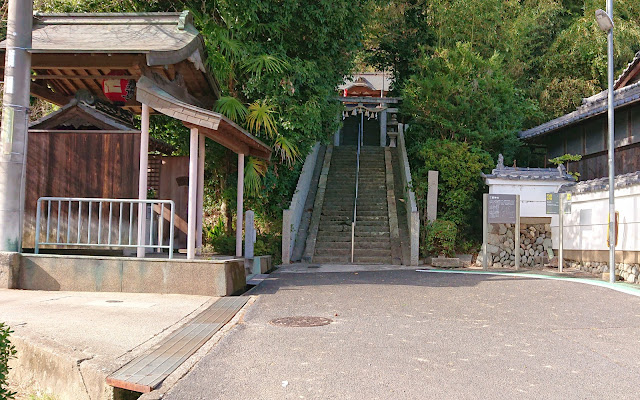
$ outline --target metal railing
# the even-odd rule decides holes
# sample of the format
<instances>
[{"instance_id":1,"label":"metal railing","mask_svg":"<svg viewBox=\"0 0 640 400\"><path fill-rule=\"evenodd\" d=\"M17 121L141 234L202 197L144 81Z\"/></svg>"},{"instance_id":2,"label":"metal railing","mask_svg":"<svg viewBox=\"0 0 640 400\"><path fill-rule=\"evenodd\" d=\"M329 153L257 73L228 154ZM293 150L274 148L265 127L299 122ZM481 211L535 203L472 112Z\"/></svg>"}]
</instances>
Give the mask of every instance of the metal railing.
<instances>
[{"instance_id":1,"label":"metal railing","mask_svg":"<svg viewBox=\"0 0 640 400\"><path fill-rule=\"evenodd\" d=\"M355 262L354 261L355 237L356 218L357 212L357 207L359 179L360 160L360 156L363 138L363 113L361 113L361 121L359 125L357 149L356 166L355 189L354 203L352 225L351 240L351 263Z\"/></svg>"},{"instance_id":2,"label":"metal railing","mask_svg":"<svg viewBox=\"0 0 640 400\"><path fill-rule=\"evenodd\" d=\"M169 259L173 257L175 206L172 200L150 200L128 199L51 197L40 197L37 202L36 228L35 239L35 253L38 254L41 246L45 245L58 246L93 247L148 248L160 250L169 249ZM146 205L150 205L151 216L149 220L148 243L136 232L137 240L133 241L134 233L134 222L138 222L134 215L134 208L139 212L147 212ZM169 221L169 245L163 245L163 239L164 220ZM44 240L41 240L42 230L42 214L45 206L46 231L44 233ZM154 229L154 212L157 216L157 243L153 245ZM95 207L97 210L97 228L92 222ZM103 238L103 222L107 223L106 238ZM55 232L52 232L52 221L55 218ZM108 223L104 219L108 207ZM114 229L114 218L117 219L117 229ZM52 205L55 212L56 217L52 217ZM96 227L98 232L92 233ZM71 231L75 227L75 232Z\"/></svg>"}]
</instances>

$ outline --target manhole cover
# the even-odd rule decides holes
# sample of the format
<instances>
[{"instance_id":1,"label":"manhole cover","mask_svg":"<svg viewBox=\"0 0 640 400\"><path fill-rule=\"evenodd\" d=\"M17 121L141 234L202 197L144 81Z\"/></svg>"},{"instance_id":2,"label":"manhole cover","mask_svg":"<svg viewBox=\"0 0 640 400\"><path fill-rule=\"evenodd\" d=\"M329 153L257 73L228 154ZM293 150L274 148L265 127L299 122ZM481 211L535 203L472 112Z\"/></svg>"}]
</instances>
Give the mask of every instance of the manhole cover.
<instances>
[{"instance_id":1,"label":"manhole cover","mask_svg":"<svg viewBox=\"0 0 640 400\"><path fill-rule=\"evenodd\" d=\"M106 300L107 303L121 303L124 301L118 300Z\"/></svg>"},{"instance_id":2,"label":"manhole cover","mask_svg":"<svg viewBox=\"0 0 640 400\"><path fill-rule=\"evenodd\" d=\"M278 318L270 321L270 323L276 326L289 327L314 327L327 325L334 321L328 318L319 317L303 316L295 316L293 317L288 317Z\"/></svg>"}]
</instances>

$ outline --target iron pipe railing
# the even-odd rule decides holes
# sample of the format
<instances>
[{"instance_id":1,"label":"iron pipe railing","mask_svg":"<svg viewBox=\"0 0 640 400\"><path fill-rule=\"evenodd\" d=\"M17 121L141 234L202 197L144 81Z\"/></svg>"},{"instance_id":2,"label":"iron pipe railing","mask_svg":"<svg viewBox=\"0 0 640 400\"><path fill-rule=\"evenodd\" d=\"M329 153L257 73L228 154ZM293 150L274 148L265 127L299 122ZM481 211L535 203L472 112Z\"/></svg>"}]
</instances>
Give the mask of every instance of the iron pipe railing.
<instances>
[{"instance_id":1,"label":"iron pipe railing","mask_svg":"<svg viewBox=\"0 0 640 400\"><path fill-rule=\"evenodd\" d=\"M169 258L173 258L175 212L175 203L171 200L154 200L90 198L54 197L40 197L37 202L35 242L35 253L38 254L41 246L113 247L124 248L153 248L159 250L167 249L169 253ZM151 215L149 222L149 232L148 243L145 243L145 238L139 237L133 240L134 211L134 205L150 205ZM123 244L123 212L127 203L129 212L128 225L128 239ZM108 207L108 217L107 240L102 240L103 207L106 203ZM113 219L114 203L119 205L119 210L117 230L117 244L112 239L114 234ZM92 211L95 204L98 204L98 214L97 233L92 236ZM57 202L56 227L55 236L51 231L52 207ZM167 245L163 244L164 219L169 221L169 240ZM61 230L61 219L63 211L67 212L66 240L65 235ZM46 230L42 241L42 210L46 203ZM72 238L72 216L77 217L77 233L74 242ZM158 218L157 225L157 243L153 244L154 232L154 212ZM83 220L86 214L87 220L86 236L83 233ZM83 215L83 204L87 204L87 212ZM63 203L68 206L64 211Z\"/></svg>"},{"instance_id":2,"label":"iron pipe railing","mask_svg":"<svg viewBox=\"0 0 640 400\"><path fill-rule=\"evenodd\" d=\"M357 146L356 163L355 188L354 202L352 222L351 243L351 263L355 262L354 261L355 237L356 220L357 214L357 205L358 195L360 160L360 156L363 138L363 115L361 112L361 120L359 125Z\"/></svg>"}]
</instances>

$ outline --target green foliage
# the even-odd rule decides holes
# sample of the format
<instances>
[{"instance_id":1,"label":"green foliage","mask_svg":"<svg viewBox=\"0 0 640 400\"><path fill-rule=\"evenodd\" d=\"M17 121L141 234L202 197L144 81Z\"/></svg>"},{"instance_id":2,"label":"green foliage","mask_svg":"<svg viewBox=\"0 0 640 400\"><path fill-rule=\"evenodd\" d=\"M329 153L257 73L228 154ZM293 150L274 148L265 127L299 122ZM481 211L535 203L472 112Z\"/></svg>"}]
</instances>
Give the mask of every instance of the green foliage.
<instances>
[{"instance_id":1,"label":"green foliage","mask_svg":"<svg viewBox=\"0 0 640 400\"><path fill-rule=\"evenodd\" d=\"M403 91L404 99L403 110L422 126L428 137L467 142L488 152L495 157L502 152L508 160L515 158L518 154L521 144L517 138L517 132L521 129L528 117L536 112L535 104L526 99L524 93L516 88L514 83L504 71L503 58L495 53L488 59L473 51L469 43L457 43L454 48L438 50L433 56L425 55L417 60L418 67L417 73L408 80Z\"/></svg>"},{"instance_id":2,"label":"green foliage","mask_svg":"<svg viewBox=\"0 0 640 400\"><path fill-rule=\"evenodd\" d=\"M281 251L282 241L282 237L278 234L273 234L265 233L257 235L256 239L256 243L254 245L254 254L258 256L261 255L271 255L272 259L273 265L281 264L282 260L281 259L282 249Z\"/></svg>"},{"instance_id":3,"label":"green foliage","mask_svg":"<svg viewBox=\"0 0 640 400\"><path fill-rule=\"evenodd\" d=\"M230 96L224 96L217 100L216 105L216 111L222 114L231 120L237 123L244 121L248 114L248 110L246 106L240 102L237 98Z\"/></svg>"},{"instance_id":4,"label":"green foliage","mask_svg":"<svg viewBox=\"0 0 640 400\"><path fill-rule=\"evenodd\" d=\"M568 171L568 166L564 164L572 161L575 162L582 160L582 155L576 154L577 155L568 154L564 154L564 155L553 158L548 161L551 163L557 165L564 165L567 170L568 174L574 177L575 180L578 181L581 174L578 172L572 172Z\"/></svg>"},{"instance_id":5,"label":"green foliage","mask_svg":"<svg viewBox=\"0 0 640 400\"><path fill-rule=\"evenodd\" d=\"M17 352L14 345L12 345L9 339L10 335L13 331L8 326L1 322L0 323L0 400L9 400L15 397L16 393L11 391L7 388L9 368L8 363L10 359L14 358Z\"/></svg>"},{"instance_id":6,"label":"green foliage","mask_svg":"<svg viewBox=\"0 0 640 400\"><path fill-rule=\"evenodd\" d=\"M422 0L393 0L372 2L372 14L367 23L365 31L365 51L362 60L380 70L391 70L394 76L394 89L401 89L405 82L414 71L414 60L420 56L422 47L434 45L435 37L433 29L428 23L428 8L429 2Z\"/></svg>"},{"instance_id":7,"label":"green foliage","mask_svg":"<svg viewBox=\"0 0 640 400\"><path fill-rule=\"evenodd\" d=\"M481 176L482 171L489 171L493 163L491 158L487 152L464 142L460 142L447 139L423 138L423 127L414 124L407 133L407 143L415 143L410 149L412 162L411 166L414 189L422 216L426 219L426 212L428 188L428 170L439 171L438 200L438 218L455 223L460 231L459 239L468 238L479 231L481 226L481 197L484 187Z\"/></svg>"},{"instance_id":8,"label":"green foliage","mask_svg":"<svg viewBox=\"0 0 640 400\"><path fill-rule=\"evenodd\" d=\"M250 157L245 167L245 174L244 178L245 182L245 188L248 194L253 196L259 193L262 187L262 178L266 175L268 168L267 163L262 160L260 160Z\"/></svg>"},{"instance_id":9,"label":"green foliage","mask_svg":"<svg viewBox=\"0 0 640 400\"><path fill-rule=\"evenodd\" d=\"M267 100L259 100L249 105L248 109L247 122L249 130L255 133L259 133L263 128L269 138L273 138L277 136L278 133L274 116L276 113L276 108L274 104L270 104Z\"/></svg>"},{"instance_id":10,"label":"green foliage","mask_svg":"<svg viewBox=\"0 0 640 400\"><path fill-rule=\"evenodd\" d=\"M424 233L425 239L421 248L423 255L431 255L436 256L443 255L447 257L453 257L455 253L455 248L457 232L456 224L450 221L439 219L437 219L424 225Z\"/></svg>"},{"instance_id":11,"label":"green foliage","mask_svg":"<svg viewBox=\"0 0 640 400\"><path fill-rule=\"evenodd\" d=\"M235 255L236 245L236 239L234 235L223 234L221 235L209 238L209 243L213 248L216 253L222 255Z\"/></svg>"}]
</instances>

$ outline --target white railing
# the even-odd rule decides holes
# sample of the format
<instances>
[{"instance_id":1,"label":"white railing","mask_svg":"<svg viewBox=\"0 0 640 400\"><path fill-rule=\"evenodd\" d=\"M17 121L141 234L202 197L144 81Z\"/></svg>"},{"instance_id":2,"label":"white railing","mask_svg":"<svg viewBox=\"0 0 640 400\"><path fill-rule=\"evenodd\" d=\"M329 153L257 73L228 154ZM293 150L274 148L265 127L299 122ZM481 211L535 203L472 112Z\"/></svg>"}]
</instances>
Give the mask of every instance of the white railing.
<instances>
[{"instance_id":1,"label":"white railing","mask_svg":"<svg viewBox=\"0 0 640 400\"><path fill-rule=\"evenodd\" d=\"M363 113L361 113L361 121L359 125L358 135L357 150L356 170L355 185L355 190L354 203L352 225L351 240L351 263L355 262L354 261L355 237L355 233L357 210L357 205L359 180L360 158L361 149L363 138Z\"/></svg>"},{"instance_id":2,"label":"white railing","mask_svg":"<svg viewBox=\"0 0 640 400\"><path fill-rule=\"evenodd\" d=\"M35 242L35 253L38 254L41 246L108 247L131 248L149 248L169 251L169 258L173 257L175 206L174 202L170 200L150 200L128 199L51 197L40 197L37 202L37 208ZM145 238L138 235L137 240L133 241L134 235L134 209L138 211L142 209L146 211L146 205L150 205L151 215L149 222L149 241L145 244ZM164 220L169 221L169 245L163 245L163 236ZM157 216L157 243L153 245L154 227L154 212ZM46 231L42 232L43 208L46 225ZM103 223L107 223L106 238L103 237ZM97 227L95 221L94 211L97 207ZM75 232L72 232L72 225L77 225ZM52 221L56 230L52 232ZM52 214L52 208L55 213L55 218ZM108 222L104 221L108 214ZM114 227L114 219L118 220ZM40 237L44 234L44 240Z\"/></svg>"}]
</instances>

